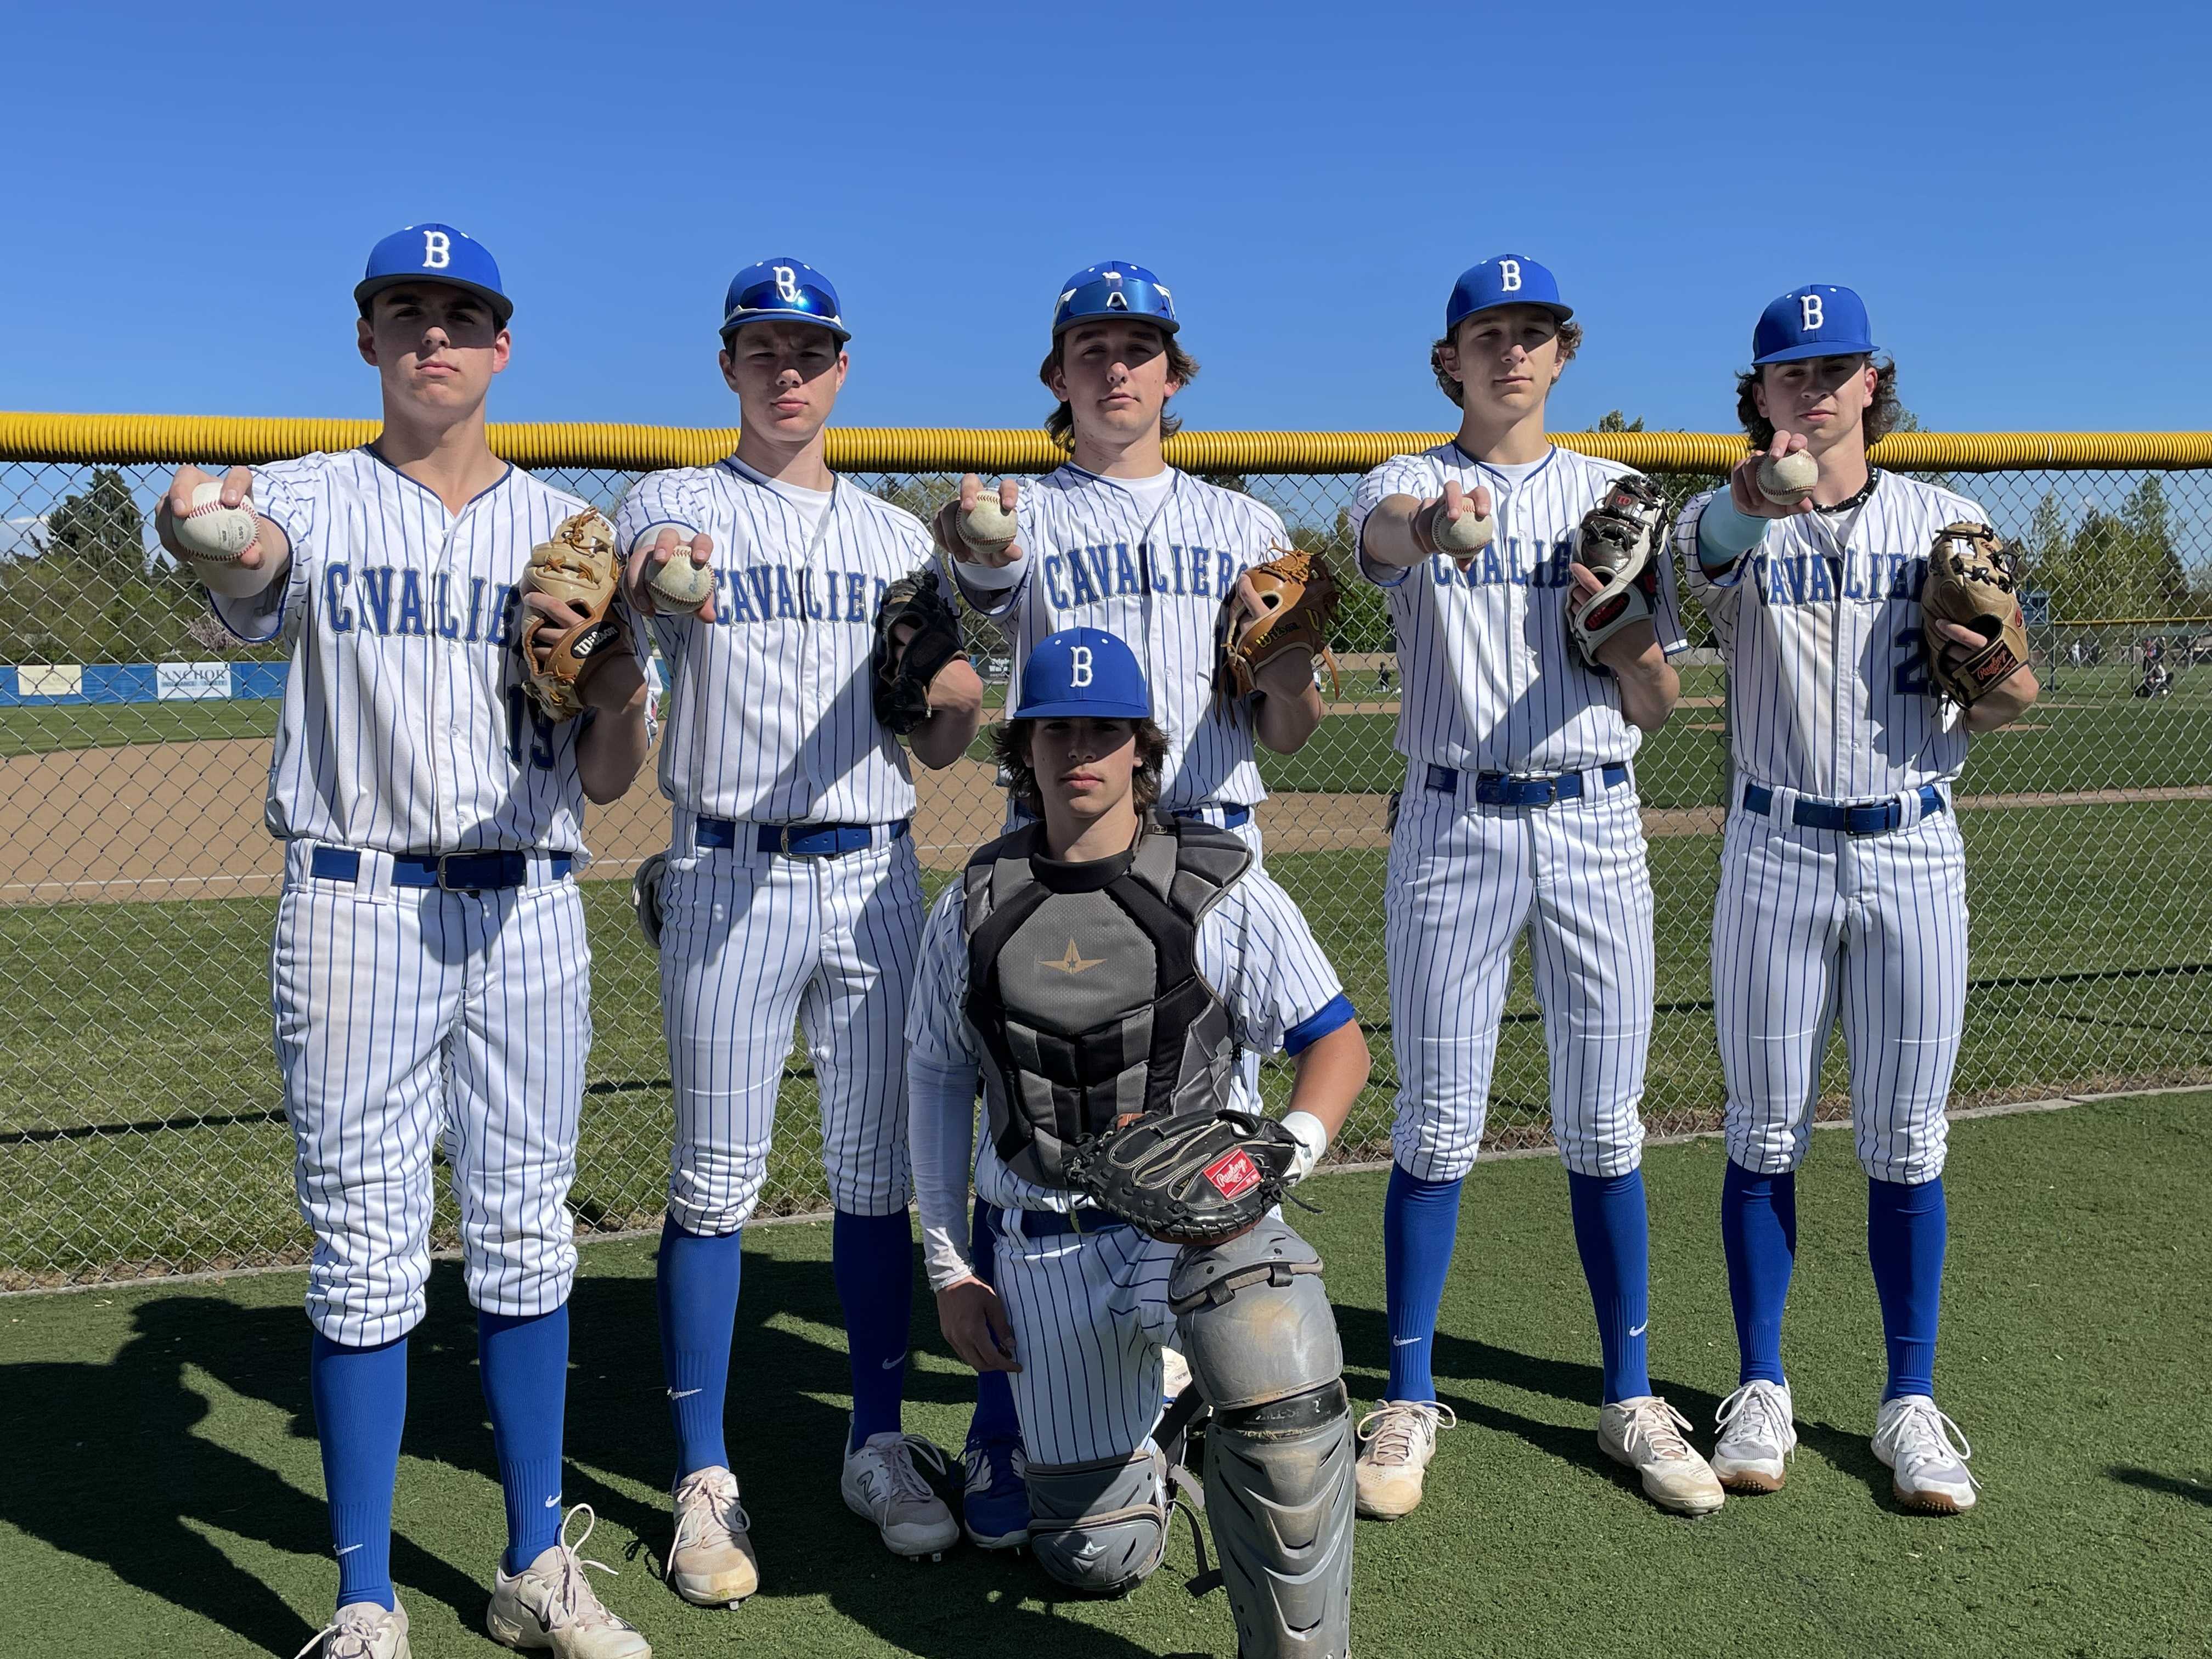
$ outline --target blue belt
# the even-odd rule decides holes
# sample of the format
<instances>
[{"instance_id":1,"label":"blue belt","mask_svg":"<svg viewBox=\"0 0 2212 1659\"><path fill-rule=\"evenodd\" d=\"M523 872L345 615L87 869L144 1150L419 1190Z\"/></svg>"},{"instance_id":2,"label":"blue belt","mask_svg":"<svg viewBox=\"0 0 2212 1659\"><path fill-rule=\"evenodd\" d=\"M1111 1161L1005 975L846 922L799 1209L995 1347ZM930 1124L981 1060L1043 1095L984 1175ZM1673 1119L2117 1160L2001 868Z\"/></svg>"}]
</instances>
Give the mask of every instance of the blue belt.
<instances>
[{"instance_id":1,"label":"blue belt","mask_svg":"<svg viewBox=\"0 0 2212 1659\"><path fill-rule=\"evenodd\" d=\"M1071 1213L1029 1210L1018 1211L1018 1223L1010 1226L1003 1218L1008 1212L1001 1211L1001 1228L1025 1237L1038 1238L1097 1233L1129 1226L1133 1224L1120 1214L1097 1207L1079 1207Z\"/></svg>"},{"instance_id":2,"label":"blue belt","mask_svg":"<svg viewBox=\"0 0 2212 1659\"><path fill-rule=\"evenodd\" d=\"M1242 827L1250 821L1252 814L1250 807L1240 805L1222 805L1223 828L1232 830ZM1203 818L1203 808L1174 811L1172 816L1185 820L1200 820Z\"/></svg>"},{"instance_id":3,"label":"blue belt","mask_svg":"<svg viewBox=\"0 0 2212 1659\"><path fill-rule=\"evenodd\" d=\"M1905 823L1904 801L1894 799L1873 804L1852 805L1813 799L1800 796L1794 804L1792 819L1796 825L1858 836L1886 834L1899 828ZM1742 798L1745 810L1763 816L1771 815L1775 791L1766 786L1747 782ZM1941 790L1933 784L1923 786L1918 792L1924 817L1942 814L1947 808Z\"/></svg>"},{"instance_id":4,"label":"blue belt","mask_svg":"<svg viewBox=\"0 0 2212 1659\"><path fill-rule=\"evenodd\" d=\"M517 851L489 851L432 856L394 855L390 881L394 887L467 891L506 890L527 885L529 854ZM312 852L310 874L314 878L352 883L359 881L361 854L357 849L317 846ZM574 862L568 854L550 856L551 876L557 880L568 876Z\"/></svg>"},{"instance_id":5,"label":"blue belt","mask_svg":"<svg viewBox=\"0 0 2212 1659\"><path fill-rule=\"evenodd\" d=\"M755 845L759 852L799 856L835 856L867 849L874 842L874 826L862 824L762 824L756 825ZM727 819L701 817L696 821L695 844L698 849L732 849L739 846L739 823ZM890 839L895 841L908 834L908 821L902 818L890 824Z\"/></svg>"},{"instance_id":6,"label":"blue belt","mask_svg":"<svg viewBox=\"0 0 2212 1659\"><path fill-rule=\"evenodd\" d=\"M1580 798L1583 793L1583 777L1578 772L1548 775L1518 775L1488 770L1476 775L1476 799L1479 804L1509 806L1543 805ZM1463 774L1448 767L1431 765L1427 769L1426 788L1437 793L1456 793ZM1625 763L1606 763L1600 770L1606 788L1617 787L1629 781L1629 766Z\"/></svg>"}]
</instances>

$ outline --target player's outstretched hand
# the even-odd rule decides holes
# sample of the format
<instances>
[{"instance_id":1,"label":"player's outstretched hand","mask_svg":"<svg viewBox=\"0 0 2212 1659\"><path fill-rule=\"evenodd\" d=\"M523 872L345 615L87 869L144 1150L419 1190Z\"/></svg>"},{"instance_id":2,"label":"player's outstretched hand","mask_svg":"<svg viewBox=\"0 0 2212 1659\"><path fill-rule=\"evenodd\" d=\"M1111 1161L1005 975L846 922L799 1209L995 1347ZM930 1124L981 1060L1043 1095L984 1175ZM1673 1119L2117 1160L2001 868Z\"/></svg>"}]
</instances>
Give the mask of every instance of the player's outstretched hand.
<instances>
[{"instance_id":1,"label":"player's outstretched hand","mask_svg":"<svg viewBox=\"0 0 2212 1659\"><path fill-rule=\"evenodd\" d=\"M686 538L678 526L662 526L650 544L640 547L623 567L621 580L622 594L639 617L684 613L682 607L655 589L653 580L655 571L678 558L688 557L696 571L703 574L712 559L713 538L703 532ZM706 598L688 612L709 623L714 620L712 578L706 580Z\"/></svg>"},{"instance_id":2,"label":"player's outstretched hand","mask_svg":"<svg viewBox=\"0 0 2212 1659\"><path fill-rule=\"evenodd\" d=\"M1010 1324L997 1291L980 1279L973 1277L958 1281L937 1293L938 1314L941 1331L961 1358L979 1371L1020 1371L1022 1368L1014 1357L1014 1345Z\"/></svg>"},{"instance_id":3,"label":"player's outstretched hand","mask_svg":"<svg viewBox=\"0 0 2212 1659\"><path fill-rule=\"evenodd\" d=\"M1001 480L996 487L995 500L987 498L984 486L977 474L963 474L957 498L947 501L933 517L931 529L935 544L957 562L1001 568L1022 558L1022 551L1015 537L1014 522L1019 498L1018 484L1012 479Z\"/></svg>"},{"instance_id":4,"label":"player's outstretched hand","mask_svg":"<svg viewBox=\"0 0 2212 1659\"><path fill-rule=\"evenodd\" d=\"M176 525L192 512L194 492L201 487L216 482L213 475L188 464L179 468L167 493L156 506L155 529L161 545L179 561L191 561L196 556L176 535ZM220 504L234 509L247 502L253 480L249 469L239 466L229 469L221 478ZM234 559L237 568L252 570L262 568L269 551L258 539Z\"/></svg>"},{"instance_id":5,"label":"player's outstretched hand","mask_svg":"<svg viewBox=\"0 0 2212 1659\"><path fill-rule=\"evenodd\" d=\"M1425 555L1450 556L1462 573L1470 568L1474 554L1489 543L1494 532L1492 495L1486 487L1479 485L1470 493L1463 492L1456 481L1447 481L1440 496L1424 501L1413 514L1410 526L1415 543Z\"/></svg>"},{"instance_id":6,"label":"player's outstretched hand","mask_svg":"<svg viewBox=\"0 0 2212 1659\"><path fill-rule=\"evenodd\" d=\"M1766 450L1755 450L1733 469L1729 477L1729 489L1734 504L1741 513L1757 518L1778 520L1813 513L1815 509L1809 496L1789 503L1769 496L1760 487L1759 475L1761 465L1779 462L1784 456L1805 451L1808 443L1803 434L1778 431Z\"/></svg>"}]
</instances>

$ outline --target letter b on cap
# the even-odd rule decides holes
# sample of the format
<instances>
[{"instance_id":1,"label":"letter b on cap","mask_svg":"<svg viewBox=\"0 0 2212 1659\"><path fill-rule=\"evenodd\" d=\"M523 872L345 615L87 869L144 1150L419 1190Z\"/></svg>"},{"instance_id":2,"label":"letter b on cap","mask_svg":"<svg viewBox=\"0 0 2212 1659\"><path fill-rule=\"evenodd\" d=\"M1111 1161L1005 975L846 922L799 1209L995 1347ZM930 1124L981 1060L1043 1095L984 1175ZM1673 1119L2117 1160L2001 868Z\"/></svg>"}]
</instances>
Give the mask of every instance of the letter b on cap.
<instances>
[{"instance_id":1,"label":"letter b on cap","mask_svg":"<svg viewBox=\"0 0 2212 1659\"><path fill-rule=\"evenodd\" d=\"M425 243L422 266L426 270L447 268L450 264L450 239L447 234L440 230L426 230L424 234Z\"/></svg>"},{"instance_id":2,"label":"letter b on cap","mask_svg":"<svg viewBox=\"0 0 2212 1659\"><path fill-rule=\"evenodd\" d=\"M1519 261L1511 258L1500 260L1500 291L1509 293L1521 290L1522 285L1522 272Z\"/></svg>"},{"instance_id":3,"label":"letter b on cap","mask_svg":"<svg viewBox=\"0 0 2212 1659\"><path fill-rule=\"evenodd\" d=\"M1825 314L1823 302L1818 294L1807 294L1800 296L1802 329L1807 332L1815 332L1825 325Z\"/></svg>"},{"instance_id":4,"label":"letter b on cap","mask_svg":"<svg viewBox=\"0 0 2212 1659\"><path fill-rule=\"evenodd\" d=\"M1092 649L1086 646L1075 646L1071 650L1072 675L1070 683L1073 687L1089 687L1093 682Z\"/></svg>"}]
</instances>

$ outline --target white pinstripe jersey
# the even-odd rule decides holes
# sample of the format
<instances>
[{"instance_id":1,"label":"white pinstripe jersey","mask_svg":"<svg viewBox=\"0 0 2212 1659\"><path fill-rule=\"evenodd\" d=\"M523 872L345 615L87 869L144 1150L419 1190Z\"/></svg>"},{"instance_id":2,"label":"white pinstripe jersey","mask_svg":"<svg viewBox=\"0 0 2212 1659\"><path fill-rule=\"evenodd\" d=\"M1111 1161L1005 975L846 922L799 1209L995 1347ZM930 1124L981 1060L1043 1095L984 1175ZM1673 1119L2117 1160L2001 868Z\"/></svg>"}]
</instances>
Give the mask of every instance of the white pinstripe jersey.
<instances>
[{"instance_id":1,"label":"white pinstripe jersey","mask_svg":"<svg viewBox=\"0 0 2212 1659\"><path fill-rule=\"evenodd\" d=\"M1988 522L1981 506L1960 494L1884 471L1863 505L1847 513L1802 515L1769 523L1760 540L1730 571L1715 577L1704 572L1697 551L1697 526L1710 493L1686 506L1674 532L1692 592L1711 617L1729 667L1729 723L1735 765L1742 777L1832 801L1877 799L1958 776L1969 741L1957 706L1935 692L1924 666L1920 597L1935 538L1951 521Z\"/></svg>"},{"instance_id":2,"label":"white pinstripe jersey","mask_svg":"<svg viewBox=\"0 0 2212 1659\"><path fill-rule=\"evenodd\" d=\"M1557 447L1518 480L1449 443L1419 454L1395 457L1361 479L1351 513L1355 539L1376 506L1389 495L1437 497L1448 482L1490 490L1497 533L1466 572L1442 556L1403 571L1361 556L1361 572L1388 592L1403 687L1395 748L1412 760L1463 770L1538 774L1581 770L1630 758L1641 744L1642 732L1621 714L1617 681L1584 668L1567 636L1565 615L1577 530L1612 481L1634 469ZM1671 655L1685 646L1672 562L1662 557L1655 624L1662 647Z\"/></svg>"},{"instance_id":3,"label":"white pinstripe jersey","mask_svg":"<svg viewBox=\"0 0 2212 1659\"><path fill-rule=\"evenodd\" d=\"M915 1141L917 1197L934 1283L954 1243L964 1262L968 1230L965 1193L925 1190L925 1170L956 1181L969 1170L982 1054L964 1013L969 981L969 947L963 927L964 884L956 879L939 896L928 916L907 1018L909 1108ZM1197 969L1222 999L1231 1017L1237 1042L1246 1053L1265 1056L1287 1046L1298 1049L1354 1018L1340 980L1295 902L1261 868L1255 865L1201 917L1194 943ZM985 1202L1003 1207L1067 1212L1078 1202L1073 1192L1027 1182L1007 1170L987 1134L973 1154L974 1189ZM1249 1079L1249 1066L1238 1067L1231 1103L1250 1111L1263 1109Z\"/></svg>"},{"instance_id":4,"label":"white pinstripe jersey","mask_svg":"<svg viewBox=\"0 0 2212 1659\"><path fill-rule=\"evenodd\" d=\"M1253 757L1253 729L1249 712L1217 706L1212 691L1222 597L1242 572L1291 544L1276 510L1256 500L1176 471L1172 486L1157 507L1149 507L1121 483L1070 465L1021 487L1018 523L1024 573L1014 586L993 592L963 591L975 609L1006 619L1017 686L1021 666L1038 641L1065 628L1091 625L1128 642L1144 667L1158 721L1169 739L1161 805L1172 811L1207 804L1256 805L1267 794Z\"/></svg>"},{"instance_id":5,"label":"white pinstripe jersey","mask_svg":"<svg viewBox=\"0 0 2212 1659\"><path fill-rule=\"evenodd\" d=\"M873 714L869 679L875 615L890 581L931 563L930 537L915 516L839 478L817 525L757 471L731 458L714 466L653 472L629 490L617 517L617 545L628 553L665 526L712 537L715 622L656 616L650 627L670 669L672 698L659 767L662 792L680 809L719 817L775 823L886 823L912 815L915 798L903 749Z\"/></svg>"},{"instance_id":6,"label":"white pinstripe jersey","mask_svg":"<svg viewBox=\"0 0 2212 1659\"><path fill-rule=\"evenodd\" d=\"M530 702L513 640L519 581L534 545L584 503L513 467L454 515L433 491L364 449L313 455L254 470L253 507L284 531L292 550L287 578L247 599L210 596L218 619L240 636L256 642L289 635L292 650L264 815L272 835L396 854L532 848L581 854L582 793L574 751L585 720L551 723Z\"/></svg>"}]
</instances>

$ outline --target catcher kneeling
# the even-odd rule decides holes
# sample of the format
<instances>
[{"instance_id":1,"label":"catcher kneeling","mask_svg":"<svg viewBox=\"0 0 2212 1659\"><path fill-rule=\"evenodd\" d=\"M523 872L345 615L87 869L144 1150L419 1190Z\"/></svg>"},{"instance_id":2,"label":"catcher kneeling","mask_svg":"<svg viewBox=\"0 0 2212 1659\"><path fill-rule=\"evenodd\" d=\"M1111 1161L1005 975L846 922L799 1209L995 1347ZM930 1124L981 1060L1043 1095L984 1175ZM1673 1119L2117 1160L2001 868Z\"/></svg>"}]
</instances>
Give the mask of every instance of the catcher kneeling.
<instances>
[{"instance_id":1,"label":"catcher kneeling","mask_svg":"<svg viewBox=\"0 0 2212 1659\"><path fill-rule=\"evenodd\" d=\"M1151 811L1170 740L1152 721L1146 679L1128 647L1111 634L1079 627L1041 641L1023 670L1019 704L996 740L1017 794L1042 820L982 847L931 911L908 1022L910 1134L928 1269L945 1338L971 1365L1012 1372L1033 1516L1027 1541L1047 1574L1072 1589L1108 1595L1130 1590L1158 1567L1168 1541L1169 1460L1153 1437L1162 1421L1163 1348L1178 1346L1207 1406L1206 1502L1244 1659L1340 1659L1347 1651L1356 1449L1338 1338L1316 1252L1283 1221L1275 1201L1318 1162L1369 1073L1367 1045L1338 980L1296 906L1231 832ZM1000 1220L995 1291L970 1271L968 1191L971 1152L975 1189ZM1256 1056L1281 1048L1296 1060L1289 1109L1279 1121L1261 1115ZM974 1147L979 1091L988 1133Z\"/></svg>"}]
</instances>

